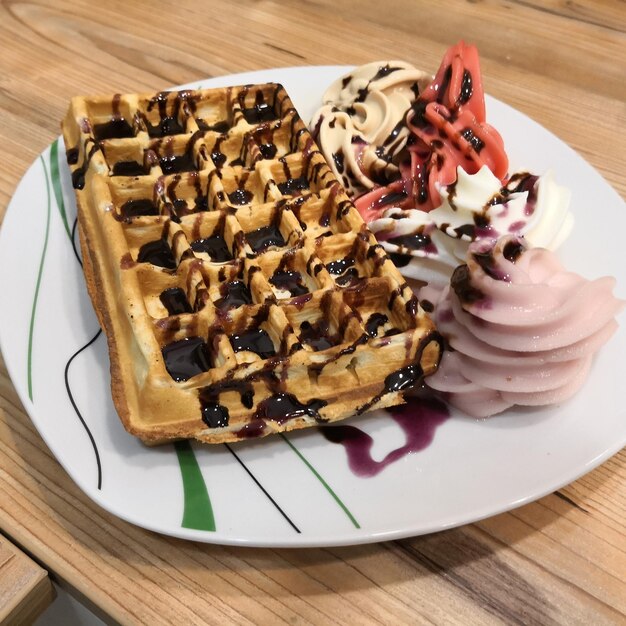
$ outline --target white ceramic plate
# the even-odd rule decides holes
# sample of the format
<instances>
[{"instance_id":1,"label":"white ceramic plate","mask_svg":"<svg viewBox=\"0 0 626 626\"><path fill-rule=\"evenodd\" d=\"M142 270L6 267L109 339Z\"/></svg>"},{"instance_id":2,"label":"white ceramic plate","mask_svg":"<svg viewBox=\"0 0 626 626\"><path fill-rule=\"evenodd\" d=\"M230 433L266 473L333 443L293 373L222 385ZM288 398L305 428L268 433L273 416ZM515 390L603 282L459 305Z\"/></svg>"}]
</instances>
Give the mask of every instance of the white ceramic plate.
<instances>
[{"instance_id":1,"label":"white ceramic plate","mask_svg":"<svg viewBox=\"0 0 626 626\"><path fill-rule=\"evenodd\" d=\"M169 535L207 542L264 546L325 546L380 541L431 532L477 520L532 501L572 481L607 459L626 444L626 413L621 376L626 369L626 323L622 313L620 331L599 354L585 388L569 403L548 409L515 411L479 422L456 414L436 428L430 445L409 454L394 453L400 458L369 478L357 475L348 466L345 446L328 442L317 429L227 446L205 447L188 443L149 449L125 432L111 403L108 354L85 288L73 231L76 210L62 143L59 139L34 162L16 190L0 233L0 336L3 355L20 398L44 440L75 482L103 508L135 524ZM617 296L626 297L626 268L622 238L626 225L625 203L591 166L549 132L505 104L488 97L488 120L503 134L513 168L527 167L536 174L553 167L557 181L573 190L574 232L560 253L568 267L590 278L612 273L618 277ZM349 68L343 67L312 67L270 70L206 80L192 86L208 87L270 81L283 82L304 120L309 120L328 84ZM348 422L372 436L371 458L379 460L406 443L402 429L385 411Z\"/></svg>"}]
</instances>

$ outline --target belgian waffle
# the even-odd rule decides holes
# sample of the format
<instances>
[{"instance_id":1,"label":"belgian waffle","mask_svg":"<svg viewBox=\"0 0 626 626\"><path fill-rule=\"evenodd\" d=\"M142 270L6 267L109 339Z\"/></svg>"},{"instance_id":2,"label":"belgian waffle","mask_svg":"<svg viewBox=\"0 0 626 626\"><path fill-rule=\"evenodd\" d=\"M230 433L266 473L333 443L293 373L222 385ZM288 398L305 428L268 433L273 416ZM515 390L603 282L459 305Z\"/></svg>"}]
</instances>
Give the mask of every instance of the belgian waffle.
<instances>
[{"instance_id":1,"label":"belgian waffle","mask_svg":"<svg viewBox=\"0 0 626 626\"><path fill-rule=\"evenodd\" d=\"M282 85L266 84L231 88L73 99L62 127L78 205L79 229L87 287L109 345L114 403L126 429L150 445L178 438L194 438L211 443L233 441L337 420L375 408L403 403L402 393L436 369L440 355L440 338L403 278L372 235L323 158Z\"/></svg>"}]
</instances>

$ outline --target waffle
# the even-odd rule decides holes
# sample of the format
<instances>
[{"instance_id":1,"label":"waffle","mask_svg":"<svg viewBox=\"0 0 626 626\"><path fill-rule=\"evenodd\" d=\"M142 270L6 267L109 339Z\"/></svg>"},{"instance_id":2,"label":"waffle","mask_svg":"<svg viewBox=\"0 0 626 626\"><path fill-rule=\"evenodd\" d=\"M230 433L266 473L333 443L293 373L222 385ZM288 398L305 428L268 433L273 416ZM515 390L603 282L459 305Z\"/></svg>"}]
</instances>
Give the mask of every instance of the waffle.
<instances>
[{"instance_id":1,"label":"waffle","mask_svg":"<svg viewBox=\"0 0 626 626\"><path fill-rule=\"evenodd\" d=\"M402 393L436 369L440 355L440 338L403 278L373 237L325 161L283 87L272 83L228 88L73 99L62 126L78 207L79 230L87 287L109 346L113 401L126 429L150 445L185 437L213 443L235 441L342 419L368 410L403 403Z\"/></svg>"}]
</instances>

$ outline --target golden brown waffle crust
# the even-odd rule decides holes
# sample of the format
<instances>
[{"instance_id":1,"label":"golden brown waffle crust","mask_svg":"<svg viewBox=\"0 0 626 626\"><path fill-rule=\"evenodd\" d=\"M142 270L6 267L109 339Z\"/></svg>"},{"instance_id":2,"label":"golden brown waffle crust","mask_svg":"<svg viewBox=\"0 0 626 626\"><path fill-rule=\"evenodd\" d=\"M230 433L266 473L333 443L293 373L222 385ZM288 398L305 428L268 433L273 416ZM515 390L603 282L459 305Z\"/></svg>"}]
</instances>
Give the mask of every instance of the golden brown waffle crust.
<instances>
[{"instance_id":1,"label":"golden brown waffle crust","mask_svg":"<svg viewBox=\"0 0 626 626\"><path fill-rule=\"evenodd\" d=\"M209 443L229 442L332 422L371 410L403 403L403 392L436 369L442 348L439 335L400 274L378 244L327 165L283 88L272 83L222 89L73 99L62 127L76 193L80 241L87 289L108 344L113 402L126 430L151 445L187 437ZM201 249L206 241L218 241L232 258L224 261L212 250ZM163 294L173 294L184 303L184 311L175 310ZM230 298L234 285L248 295L243 302ZM178 158L191 170L167 171ZM245 341L261 336L265 353ZM259 236L270 233L270 246L258 247ZM158 136L166 124L180 132ZM145 170L130 176L120 165ZM227 123L206 123L226 115ZM123 136L110 136L112 127Z\"/></svg>"}]
</instances>

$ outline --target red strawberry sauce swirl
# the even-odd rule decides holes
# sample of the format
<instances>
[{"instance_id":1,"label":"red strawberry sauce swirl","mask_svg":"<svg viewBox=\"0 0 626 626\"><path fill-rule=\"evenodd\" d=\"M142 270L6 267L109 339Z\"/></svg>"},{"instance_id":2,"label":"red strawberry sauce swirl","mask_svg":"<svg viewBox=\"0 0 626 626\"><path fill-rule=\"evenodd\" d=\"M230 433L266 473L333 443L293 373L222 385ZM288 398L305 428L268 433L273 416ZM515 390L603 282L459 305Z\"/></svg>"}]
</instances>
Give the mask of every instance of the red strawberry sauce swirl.
<instances>
[{"instance_id":1,"label":"red strawberry sauce swirl","mask_svg":"<svg viewBox=\"0 0 626 626\"><path fill-rule=\"evenodd\" d=\"M507 175L508 161L502 138L496 130L486 123L484 97L477 48L461 42L448 50L434 79L422 92L407 112L404 122L411 133L407 146L407 154L399 164L401 178L388 185L378 187L356 199L355 204L367 222L379 218L386 209L395 206L405 209L417 209L428 212L441 204L438 188L454 184L458 165L470 174L475 174L483 165L487 165L494 175L504 183Z\"/></svg>"}]
</instances>

